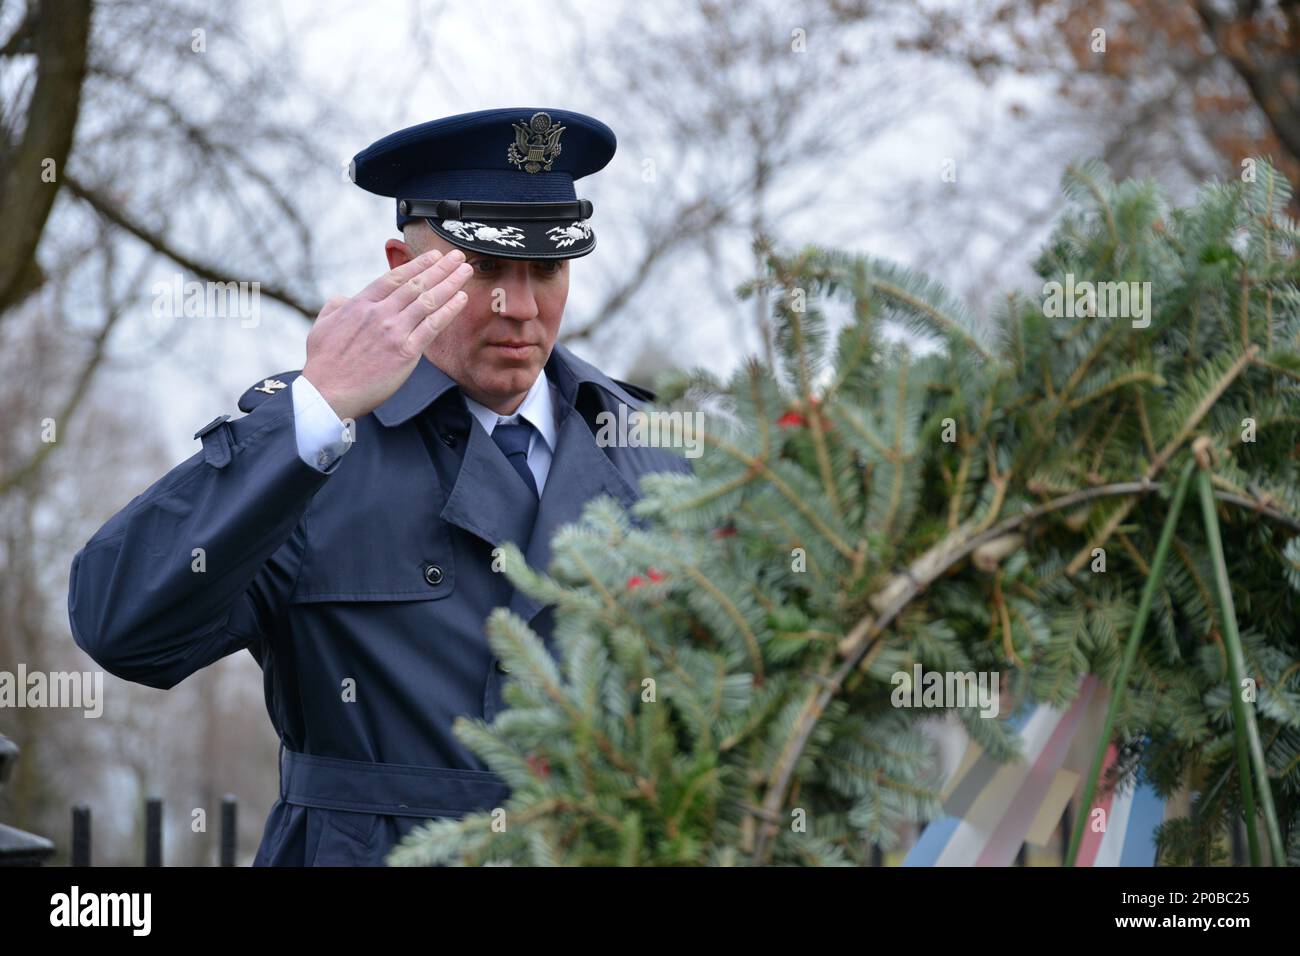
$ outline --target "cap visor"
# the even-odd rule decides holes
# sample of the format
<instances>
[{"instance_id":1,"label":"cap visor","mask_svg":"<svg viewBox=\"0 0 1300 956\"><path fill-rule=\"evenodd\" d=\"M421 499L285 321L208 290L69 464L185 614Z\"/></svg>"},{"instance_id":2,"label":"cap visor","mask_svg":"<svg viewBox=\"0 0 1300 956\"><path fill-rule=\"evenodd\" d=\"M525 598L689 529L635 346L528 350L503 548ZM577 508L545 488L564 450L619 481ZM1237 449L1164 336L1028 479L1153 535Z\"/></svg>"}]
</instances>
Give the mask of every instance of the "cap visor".
<instances>
[{"instance_id":1,"label":"cap visor","mask_svg":"<svg viewBox=\"0 0 1300 956\"><path fill-rule=\"evenodd\" d=\"M503 258L524 259L568 259L586 255L595 248L595 235L587 220L493 220L489 222L430 218L425 219L436 234L459 248Z\"/></svg>"}]
</instances>

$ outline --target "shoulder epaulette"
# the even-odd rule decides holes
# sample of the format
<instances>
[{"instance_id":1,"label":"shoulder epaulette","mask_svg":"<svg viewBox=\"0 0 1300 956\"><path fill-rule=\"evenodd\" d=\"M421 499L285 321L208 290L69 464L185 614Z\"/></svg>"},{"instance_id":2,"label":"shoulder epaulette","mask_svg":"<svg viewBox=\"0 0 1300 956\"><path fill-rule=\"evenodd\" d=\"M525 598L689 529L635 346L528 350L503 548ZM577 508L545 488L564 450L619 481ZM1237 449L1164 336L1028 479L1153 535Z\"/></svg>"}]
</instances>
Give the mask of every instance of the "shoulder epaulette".
<instances>
[{"instance_id":1,"label":"shoulder epaulette","mask_svg":"<svg viewBox=\"0 0 1300 956\"><path fill-rule=\"evenodd\" d=\"M262 402L281 391L289 387L292 381L301 374L301 370L292 370L279 373L272 377L264 379L247 390L241 397L238 403L239 409L244 412L250 412Z\"/></svg>"}]
</instances>

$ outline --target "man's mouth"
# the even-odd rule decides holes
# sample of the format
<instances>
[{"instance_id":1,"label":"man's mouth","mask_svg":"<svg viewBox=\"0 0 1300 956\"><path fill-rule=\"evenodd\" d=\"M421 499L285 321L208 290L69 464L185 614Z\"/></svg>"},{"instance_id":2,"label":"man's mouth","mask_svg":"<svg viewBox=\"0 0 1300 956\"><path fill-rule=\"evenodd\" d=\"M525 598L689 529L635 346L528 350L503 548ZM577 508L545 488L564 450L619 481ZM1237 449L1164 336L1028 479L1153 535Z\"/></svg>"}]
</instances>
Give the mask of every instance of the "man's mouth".
<instances>
[{"instance_id":1,"label":"man's mouth","mask_svg":"<svg viewBox=\"0 0 1300 956\"><path fill-rule=\"evenodd\" d=\"M510 357L523 357L527 356L530 350L536 347L535 344L522 340L504 340L495 342L488 342L489 346Z\"/></svg>"}]
</instances>

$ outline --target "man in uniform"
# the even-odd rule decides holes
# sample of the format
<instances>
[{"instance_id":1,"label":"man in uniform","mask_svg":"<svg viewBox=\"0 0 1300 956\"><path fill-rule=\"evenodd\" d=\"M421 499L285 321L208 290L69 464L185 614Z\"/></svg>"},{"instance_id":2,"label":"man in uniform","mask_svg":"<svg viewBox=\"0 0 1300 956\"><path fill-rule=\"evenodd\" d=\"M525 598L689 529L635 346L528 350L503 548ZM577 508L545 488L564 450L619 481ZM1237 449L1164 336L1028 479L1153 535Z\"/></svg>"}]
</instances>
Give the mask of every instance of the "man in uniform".
<instances>
[{"instance_id":1,"label":"man in uniform","mask_svg":"<svg viewBox=\"0 0 1300 956\"><path fill-rule=\"evenodd\" d=\"M393 844L422 821L500 806L510 791L450 730L461 714L492 720L502 707L503 666L490 650L483 625L492 608L508 605L547 638L552 612L516 591L494 566L495 548L515 541L533 568L547 567L553 533L593 499L607 494L630 505L645 472L690 469L682 456L655 448L598 446L596 415L640 406L652 395L611 378L556 343L569 283L569 261L593 250L592 203L576 197L574 181L607 165L616 141L609 127L580 113L529 108L484 111L445 118L391 134L355 156L351 178L365 190L396 198L403 239L385 244L390 270L353 298L328 302L308 336L304 369L264 379L240 398L244 418L219 417L195 433L203 448L138 496L93 536L72 563L68 609L74 638L100 666L121 678L165 689L224 656L247 648L262 666L267 709L281 741L281 792L270 813L254 865L380 865Z\"/></svg>"}]
</instances>

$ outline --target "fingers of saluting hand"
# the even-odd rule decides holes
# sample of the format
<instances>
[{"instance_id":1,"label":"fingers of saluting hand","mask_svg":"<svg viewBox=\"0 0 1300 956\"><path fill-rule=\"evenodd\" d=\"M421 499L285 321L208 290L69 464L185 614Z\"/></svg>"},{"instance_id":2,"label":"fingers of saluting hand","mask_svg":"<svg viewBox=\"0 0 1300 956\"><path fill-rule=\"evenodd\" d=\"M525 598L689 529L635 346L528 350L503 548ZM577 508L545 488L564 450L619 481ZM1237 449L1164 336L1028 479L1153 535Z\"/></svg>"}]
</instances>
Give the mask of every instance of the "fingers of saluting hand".
<instances>
[{"instance_id":1,"label":"fingers of saluting hand","mask_svg":"<svg viewBox=\"0 0 1300 956\"><path fill-rule=\"evenodd\" d=\"M383 308L387 309L397 302L403 302L403 307L398 310L397 326L410 332L427 317L438 310L458 292L473 273L473 267L463 260L463 254L457 249L443 258L432 268L404 284L403 288L385 300Z\"/></svg>"},{"instance_id":2,"label":"fingers of saluting hand","mask_svg":"<svg viewBox=\"0 0 1300 956\"><path fill-rule=\"evenodd\" d=\"M437 289L429 292L422 295L403 312L403 317L411 316L414 310L419 310L414 313L417 323L408 337L410 351L414 354L423 353L437 336L460 314L469 299L464 291L452 291L438 307L430 311L421 303ZM464 280L455 273L441 285L445 286L454 283L451 288L455 288Z\"/></svg>"},{"instance_id":3,"label":"fingers of saluting hand","mask_svg":"<svg viewBox=\"0 0 1300 956\"><path fill-rule=\"evenodd\" d=\"M377 304L384 301L394 294L401 292L409 281L418 277L436 267L445 257L440 251L430 250L393 269L377 278L354 296L355 301ZM406 303L400 304L394 303L398 312ZM418 295L422 289L416 289L411 296Z\"/></svg>"},{"instance_id":4,"label":"fingers of saluting hand","mask_svg":"<svg viewBox=\"0 0 1300 956\"><path fill-rule=\"evenodd\" d=\"M424 315L440 306L460 287L472 272L472 268L465 263L465 255L460 249L454 249L435 260L429 266L406 278L383 299L381 306L386 313L392 315L403 315L403 327L409 329L419 322ZM409 309L419 305L422 300L427 306L418 315L410 315Z\"/></svg>"}]
</instances>

